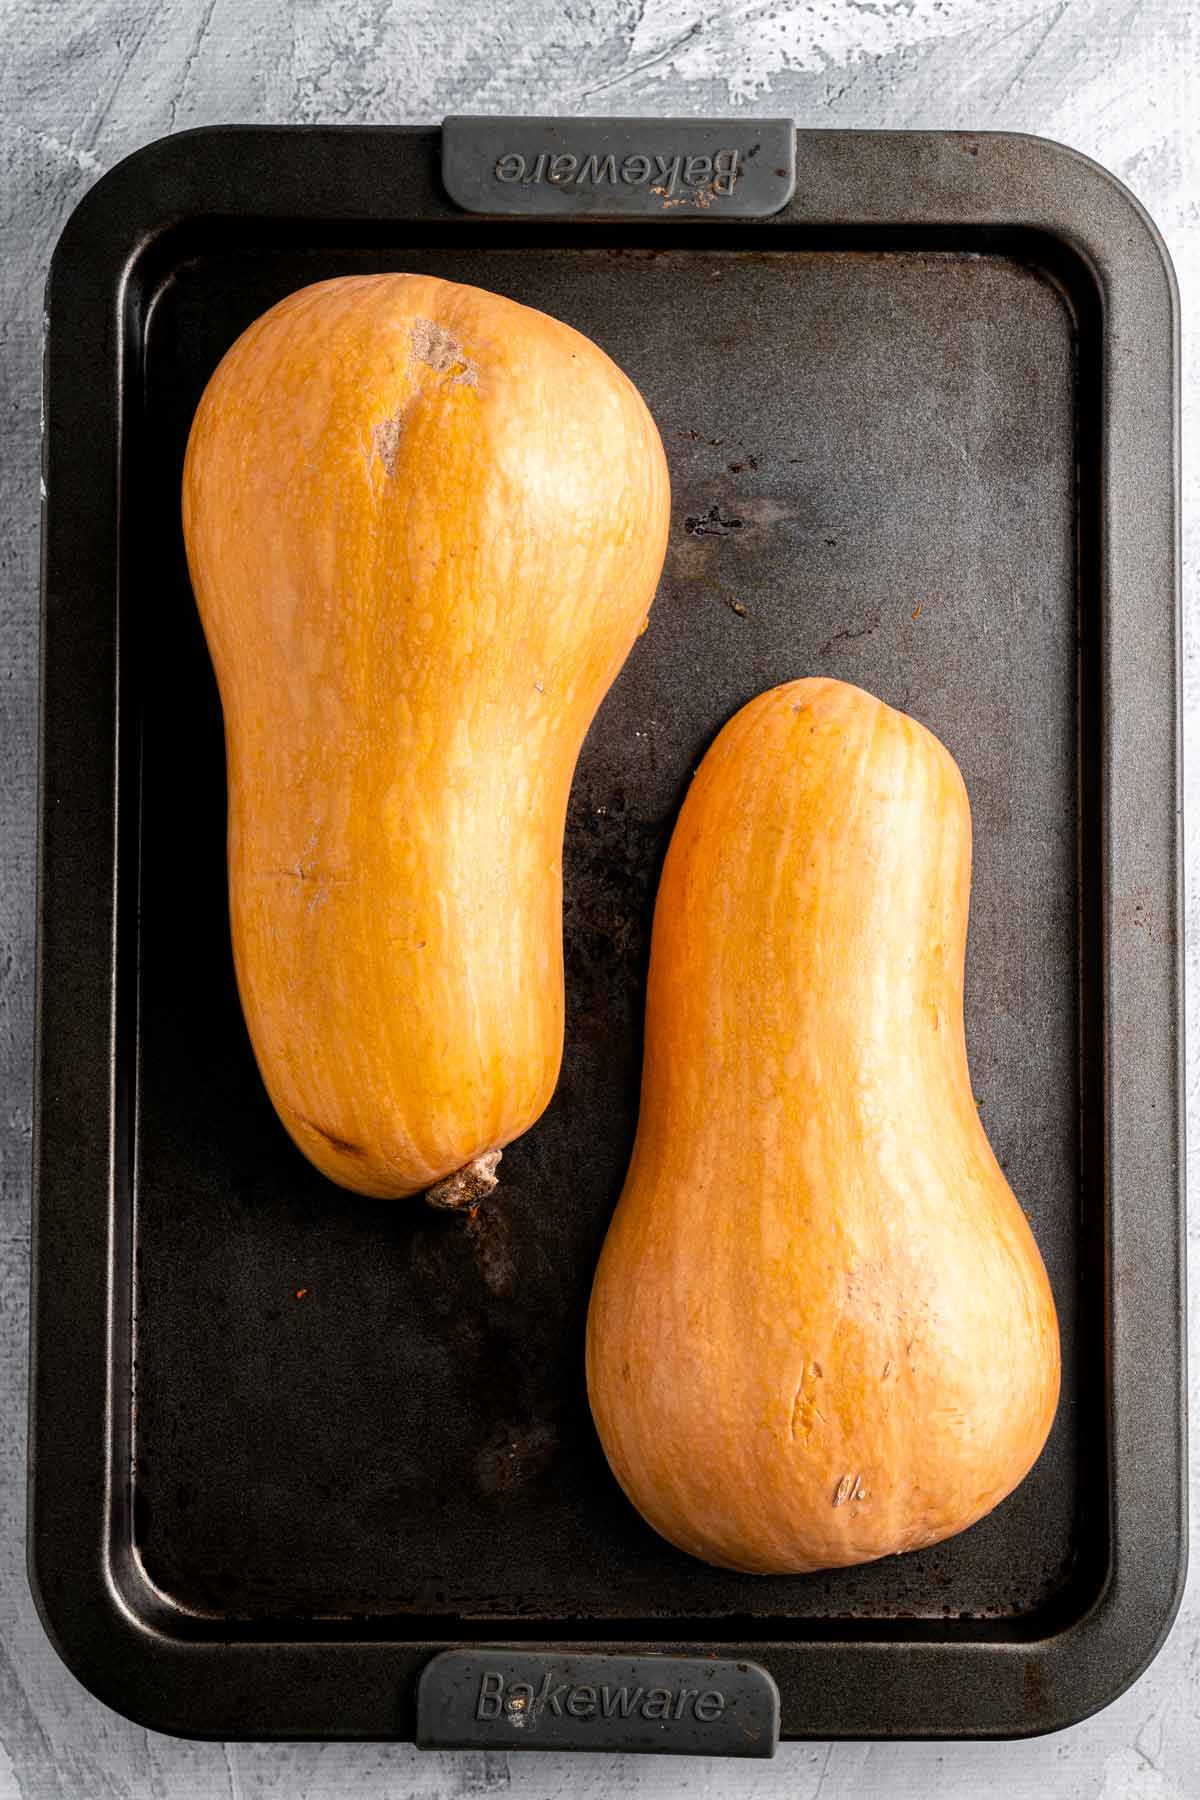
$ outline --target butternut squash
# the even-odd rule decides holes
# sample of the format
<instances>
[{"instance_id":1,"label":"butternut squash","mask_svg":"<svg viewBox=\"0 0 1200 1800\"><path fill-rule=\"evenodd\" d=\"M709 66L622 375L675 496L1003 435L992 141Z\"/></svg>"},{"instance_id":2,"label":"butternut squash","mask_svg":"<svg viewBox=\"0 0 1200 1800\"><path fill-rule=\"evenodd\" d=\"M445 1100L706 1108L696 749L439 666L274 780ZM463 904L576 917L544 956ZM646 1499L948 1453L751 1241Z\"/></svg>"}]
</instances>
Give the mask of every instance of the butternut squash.
<instances>
[{"instance_id":1,"label":"butternut squash","mask_svg":"<svg viewBox=\"0 0 1200 1800\"><path fill-rule=\"evenodd\" d=\"M665 555L670 493L661 440L637 389L597 346L563 323L489 292L432 278L390 274L326 281L292 294L251 325L223 359L199 403L186 454L182 512L191 578L220 690L227 750L229 891L235 968L248 1029L270 1097L293 1140L330 1179L370 1196L404 1196L450 1178L441 1200L468 1199L491 1182L498 1151L539 1118L558 1079L563 1025L561 854L568 788L585 731L645 620Z\"/></svg>"},{"instance_id":2,"label":"butternut squash","mask_svg":"<svg viewBox=\"0 0 1200 1800\"><path fill-rule=\"evenodd\" d=\"M678 819L661 880L653 928L641 1111L632 1161L596 1274L588 1324L587 1375L593 1416L612 1468L635 1507L670 1542L714 1564L751 1572L800 1573L916 1549L963 1530L1006 1496L1038 1458L1055 1414L1061 1368L1055 1304L1032 1233L989 1147L972 1094L964 1039L963 990L971 859L969 802L957 764L927 729L856 688L811 678L764 693L732 718L703 760Z\"/></svg>"}]
</instances>

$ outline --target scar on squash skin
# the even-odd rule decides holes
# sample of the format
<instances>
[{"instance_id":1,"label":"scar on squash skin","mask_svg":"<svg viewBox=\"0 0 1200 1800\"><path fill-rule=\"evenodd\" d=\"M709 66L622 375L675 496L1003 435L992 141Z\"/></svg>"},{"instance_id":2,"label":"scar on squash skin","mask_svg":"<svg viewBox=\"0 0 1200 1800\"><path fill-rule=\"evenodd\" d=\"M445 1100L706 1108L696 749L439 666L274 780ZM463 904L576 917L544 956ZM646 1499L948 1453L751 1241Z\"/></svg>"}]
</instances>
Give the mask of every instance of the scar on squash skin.
<instances>
[{"instance_id":1,"label":"scar on squash skin","mask_svg":"<svg viewBox=\"0 0 1200 1800\"><path fill-rule=\"evenodd\" d=\"M478 386L478 371L476 363L466 356L461 346L451 334L429 319L419 318L413 321L410 334L411 354L413 359L424 363L436 372L450 375L450 385Z\"/></svg>"},{"instance_id":2,"label":"scar on squash skin","mask_svg":"<svg viewBox=\"0 0 1200 1800\"><path fill-rule=\"evenodd\" d=\"M339 1137L325 1128L306 1118L297 1115L298 1122L322 1139L337 1152L352 1156L361 1157L368 1154L363 1148L352 1142Z\"/></svg>"},{"instance_id":3,"label":"scar on squash skin","mask_svg":"<svg viewBox=\"0 0 1200 1800\"><path fill-rule=\"evenodd\" d=\"M467 357L451 334L430 320L419 318L413 322L410 333L411 360L422 362L437 373L449 376L449 385L477 387L478 383L477 364ZM406 407L401 406L373 426L371 458L380 462L388 479L394 477L400 451Z\"/></svg>"},{"instance_id":4,"label":"scar on squash skin","mask_svg":"<svg viewBox=\"0 0 1200 1800\"><path fill-rule=\"evenodd\" d=\"M262 870L263 877L311 885L313 890L306 909L310 913L330 899L330 886L348 884L350 876L326 873L314 867L298 863L295 867Z\"/></svg>"},{"instance_id":5,"label":"scar on squash skin","mask_svg":"<svg viewBox=\"0 0 1200 1800\"><path fill-rule=\"evenodd\" d=\"M790 1437L794 1442L802 1432L806 1444L811 1437L817 1423L825 1424L824 1416L817 1405L811 1391L805 1389L806 1380L820 1379L822 1373L820 1364L814 1362L806 1369L802 1367L793 1400L790 1419Z\"/></svg>"},{"instance_id":6,"label":"scar on squash skin","mask_svg":"<svg viewBox=\"0 0 1200 1800\"><path fill-rule=\"evenodd\" d=\"M404 409L400 408L374 425L372 433L372 453L381 463L388 478L394 477L401 442Z\"/></svg>"},{"instance_id":7,"label":"scar on squash skin","mask_svg":"<svg viewBox=\"0 0 1200 1800\"><path fill-rule=\"evenodd\" d=\"M435 1208L447 1210L471 1209L498 1186L498 1178L495 1171L502 1156L501 1150L493 1150L484 1153L428 1189L425 1195L426 1202Z\"/></svg>"}]
</instances>

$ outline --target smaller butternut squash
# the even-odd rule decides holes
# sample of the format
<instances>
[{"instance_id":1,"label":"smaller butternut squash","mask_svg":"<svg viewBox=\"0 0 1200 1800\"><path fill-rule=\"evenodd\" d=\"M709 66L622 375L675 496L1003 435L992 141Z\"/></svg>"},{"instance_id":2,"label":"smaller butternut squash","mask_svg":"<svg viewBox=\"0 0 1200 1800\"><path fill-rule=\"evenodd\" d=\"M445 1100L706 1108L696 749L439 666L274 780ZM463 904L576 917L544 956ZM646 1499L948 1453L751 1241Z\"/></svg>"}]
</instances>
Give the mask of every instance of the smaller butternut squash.
<instances>
[{"instance_id":1,"label":"smaller butternut squash","mask_svg":"<svg viewBox=\"0 0 1200 1800\"><path fill-rule=\"evenodd\" d=\"M1014 1489L1041 1451L1057 1407L1060 1361L1055 1305L1035 1240L987 1142L972 1094L964 1039L963 986L970 875L970 811L961 774L947 750L918 723L848 684L813 678L780 687L751 702L721 732L699 768L673 835L658 894L650 963L641 1115L630 1170L598 1267L588 1320L587 1379L595 1422L613 1470L635 1507L670 1542L714 1564L752 1572L799 1573L916 1549L965 1529Z\"/></svg>"}]
</instances>

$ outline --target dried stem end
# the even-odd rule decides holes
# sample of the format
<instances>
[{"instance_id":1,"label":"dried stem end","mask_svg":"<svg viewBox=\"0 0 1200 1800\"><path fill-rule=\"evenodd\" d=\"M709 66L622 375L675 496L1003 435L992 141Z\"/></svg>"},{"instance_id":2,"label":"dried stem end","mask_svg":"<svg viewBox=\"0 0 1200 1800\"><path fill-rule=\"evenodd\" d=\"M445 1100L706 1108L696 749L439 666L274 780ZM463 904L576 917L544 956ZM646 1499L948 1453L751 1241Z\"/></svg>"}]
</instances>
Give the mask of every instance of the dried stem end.
<instances>
[{"instance_id":1,"label":"dried stem end","mask_svg":"<svg viewBox=\"0 0 1200 1800\"><path fill-rule=\"evenodd\" d=\"M472 1209L498 1185L496 1169L502 1155L501 1150L492 1150L482 1154L463 1167L432 1186L424 1195L428 1204L438 1209L449 1210Z\"/></svg>"}]
</instances>

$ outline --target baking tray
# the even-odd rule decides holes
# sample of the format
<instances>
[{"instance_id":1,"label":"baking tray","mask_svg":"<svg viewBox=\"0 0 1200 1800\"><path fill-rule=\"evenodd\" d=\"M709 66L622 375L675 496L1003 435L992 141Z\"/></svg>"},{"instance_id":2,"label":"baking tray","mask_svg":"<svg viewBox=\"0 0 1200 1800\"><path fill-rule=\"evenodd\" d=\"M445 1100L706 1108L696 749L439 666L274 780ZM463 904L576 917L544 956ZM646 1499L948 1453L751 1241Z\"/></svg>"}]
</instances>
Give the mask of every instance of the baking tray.
<instances>
[{"instance_id":1,"label":"baking tray","mask_svg":"<svg viewBox=\"0 0 1200 1800\"><path fill-rule=\"evenodd\" d=\"M1176 298L1162 242L1129 193L1089 161L1041 140L1005 135L799 132L794 197L773 217L483 218L458 209L442 187L436 129L214 129L153 143L103 179L70 219L52 264L46 349L42 802L30 1564L44 1623L77 1676L115 1708L166 1732L235 1738L411 1738L417 1675L445 1647L753 1658L779 1682L784 1736L1009 1736L1064 1726L1115 1697L1155 1654L1175 1613L1185 1561L1179 855ZM588 735L573 788L566 843L567 1034L561 1083L543 1121L504 1154L502 1191L473 1221L357 1199L326 1183L287 1141L257 1077L235 994L225 909L223 747L217 696L186 575L177 501L185 436L202 387L225 348L261 310L304 282L388 268L482 284L563 317L599 341L636 380L660 424L675 486L669 556L651 621ZM581 1366L585 1299L634 1134L647 937L659 863L688 777L721 723L763 687L814 671L857 681L930 725L958 757L973 801L976 842L967 1026L981 1116L1045 1255L1063 1325L1063 1398L1047 1450L1018 1492L968 1533L919 1554L803 1579L753 1578L707 1568L660 1542L616 1490L590 1427Z\"/></svg>"}]
</instances>

